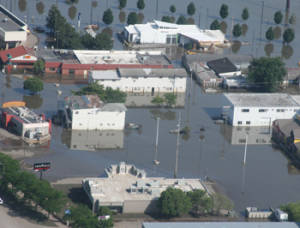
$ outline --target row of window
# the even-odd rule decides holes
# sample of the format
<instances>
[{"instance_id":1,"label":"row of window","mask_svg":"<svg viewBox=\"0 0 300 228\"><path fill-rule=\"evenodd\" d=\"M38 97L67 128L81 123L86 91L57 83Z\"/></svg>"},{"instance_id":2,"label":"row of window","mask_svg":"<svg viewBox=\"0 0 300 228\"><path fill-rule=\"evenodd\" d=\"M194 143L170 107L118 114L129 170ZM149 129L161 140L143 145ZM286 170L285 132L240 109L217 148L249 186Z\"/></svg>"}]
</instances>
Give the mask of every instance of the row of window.
<instances>
[{"instance_id":1,"label":"row of window","mask_svg":"<svg viewBox=\"0 0 300 228\"><path fill-rule=\"evenodd\" d=\"M276 112L282 112L289 111L288 109L276 109ZM259 109L258 112L268 112L268 109ZM250 109L242 109L241 112L250 112ZM294 109L294 112L297 112L297 109ZM291 112L293 110L291 109L290 109Z\"/></svg>"},{"instance_id":2,"label":"row of window","mask_svg":"<svg viewBox=\"0 0 300 228\"><path fill-rule=\"evenodd\" d=\"M106 125L109 126L115 126L115 123L109 124L111 123L107 123ZM101 123L98 125L101 126L105 125L106 124ZM79 126L82 126L82 123L79 123Z\"/></svg>"},{"instance_id":3,"label":"row of window","mask_svg":"<svg viewBox=\"0 0 300 228\"><path fill-rule=\"evenodd\" d=\"M242 125L244 123L242 121L238 121L238 125ZM251 121L246 121L246 125L250 125L251 123Z\"/></svg>"}]
</instances>

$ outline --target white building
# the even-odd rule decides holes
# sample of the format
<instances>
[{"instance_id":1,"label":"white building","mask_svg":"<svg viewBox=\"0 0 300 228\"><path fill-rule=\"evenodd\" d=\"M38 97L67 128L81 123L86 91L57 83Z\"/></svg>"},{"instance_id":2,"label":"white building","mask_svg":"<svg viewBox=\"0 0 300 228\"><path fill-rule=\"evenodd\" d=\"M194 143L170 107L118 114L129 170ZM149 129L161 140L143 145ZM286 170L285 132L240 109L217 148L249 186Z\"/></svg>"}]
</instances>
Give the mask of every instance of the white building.
<instances>
[{"instance_id":1,"label":"white building","mask_svg":"<svg viewBox=\"0 0 300 228\"><path fill-rule=\"evenodd\" d=\"M25 23L2 5L0 5L0 30L1 46L7 49L13 47L18 46L21 42L26 41L27 37L27 24Z\"/></svg>"},{"instance_id":2,"label":"white building","mask_svg":"<svg viewBox=\"0 0 300 228\"><path fill-rule=\"evenodd\" d=\"M299 104L290 94L276 93L229 93L225 95L226 103L223 107L223 112L227 115L229 123L235 126L271 126L273 121L277 119L292 119L300 108Z\"/></svg>"},{"instance_id":3,"label":"white building","mask_svg":"<svg viewBox=\"0 0 300 228\"><path fill-rule=\"evenodd\" d=\"M129 25L125 27L124 32L125 39L130 43L151 44L176 44L180 43L183 44L193 42L199 43L200 46L209 46L212 44L224 44L225 40L225 35L219 30L205 30L199 29L197 25L181 25L170 23L154 20L153 22L142 24Z\"/></svg>"},{"instance_id":4,"label":"white building","mask_svg":"<svg viewBox=\"0 0 300 228\"><path fill-rule=\"evenodd\" d=\"M118 103L109 103L105 104L101 101L97 95L87 95L83 96L70 96L65 98L65 108L67 115L66 114L67 121L73 130L123 130L125 125L125 113L127 109L124 104Z\"/></svg>"},{"instance_id":5,"label":"white building","mask_svg":"<svg viewBox=\"0 0 300 228\"><path fill-rule=\"evenodd\" d=\"M122 69L114 70L92 71L89 72L89 83L97 83L105 87L110 87L114 89L118 89L123 92L144 93L164 93L168 92L183 93L186 91L186 81L187 75L186 71L182 68L171 68L169 69Z\"/></svg>"}]
</instances>

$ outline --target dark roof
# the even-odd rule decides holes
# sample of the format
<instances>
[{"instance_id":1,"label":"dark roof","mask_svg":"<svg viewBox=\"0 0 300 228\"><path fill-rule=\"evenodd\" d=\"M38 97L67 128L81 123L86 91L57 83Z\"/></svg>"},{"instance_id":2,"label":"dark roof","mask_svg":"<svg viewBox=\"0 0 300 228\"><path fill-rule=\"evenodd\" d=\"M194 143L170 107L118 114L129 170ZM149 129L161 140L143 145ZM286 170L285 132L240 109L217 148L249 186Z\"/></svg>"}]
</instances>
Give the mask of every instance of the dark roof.
<instances>
[{"instance_id":1,"label":"dark roof","mask_svg":"<svg viewBox=\"0 0 300 228\"><path fill-rule=\"evenodd\" d=\"M237 68L227 57L219 59L215 60L214 60L207 62L207 66L213 70L217 74L232 72L238 71L237 70Z\"/></svg>"}]
</instances>

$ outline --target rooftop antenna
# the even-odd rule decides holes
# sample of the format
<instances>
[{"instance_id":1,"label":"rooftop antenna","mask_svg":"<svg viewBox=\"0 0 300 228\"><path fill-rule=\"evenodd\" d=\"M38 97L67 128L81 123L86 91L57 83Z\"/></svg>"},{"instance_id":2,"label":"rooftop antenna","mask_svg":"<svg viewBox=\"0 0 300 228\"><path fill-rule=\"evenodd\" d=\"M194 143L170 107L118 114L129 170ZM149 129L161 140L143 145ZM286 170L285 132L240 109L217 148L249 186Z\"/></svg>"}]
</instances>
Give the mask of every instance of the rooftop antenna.
<instances>
[{"instance_id":1,"label":"rooftop antenna","mask_svg":"<svg viewBox=\"0 0 300 228\"><path fill-rule=\"evenodd\" d=\"M175 165L174 178L177 178L178 170L178 163L179 147L180 132L181 116L181 112L179 112L179 117L177 127L177 135L176 150L176 156Z\"/></svg>"}]
</instances>

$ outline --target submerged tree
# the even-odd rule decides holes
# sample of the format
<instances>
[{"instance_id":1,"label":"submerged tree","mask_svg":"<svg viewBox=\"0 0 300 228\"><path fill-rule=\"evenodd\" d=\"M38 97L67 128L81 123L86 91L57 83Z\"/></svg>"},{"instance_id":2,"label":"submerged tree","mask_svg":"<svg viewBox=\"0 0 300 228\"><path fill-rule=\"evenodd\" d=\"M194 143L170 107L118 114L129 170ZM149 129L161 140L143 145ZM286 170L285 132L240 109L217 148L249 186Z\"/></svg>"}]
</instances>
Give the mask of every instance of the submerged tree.
<instances>
[{"instance_id":1,"label":"submerged tree","mask_svg":"<svg viewBox=\"0 0 300 228\"><path fill-rule=\"evenodd\" d=\"M26 90L28 90L33 93L36 93L42 91L44 87L43 86L43 81L40 79L36 77L31 78L27 79L26 79L23 84L23 88Z\"/></svg>"},{"instance_id":2,"label":"submerged tree","mask_svg":"<svg viewBox=\"0 0 300 228\"><path fill-rule=\"evenodd\" d=\"M228 16L229 12L228 14L228 5L224 4L222 4L220 9L220 13L219 11L221 17L224 19Z\"/></svg>"},{"instance_id":3,"label":"submerged tree","mask_svg":"<svg viewBox=\"0 0 300 228\"><path fill-rule=\"evenodd\" d=\"M112 23L114 18L113 15L112 10L110 9L106 9L108 10L104 11L103 18L103 22L107 25L111 24Z\"/></svg>"},{"instance_id":4,"label":"submerged tree","mask_svg":"<svg viewBox=\"0 0 300 228\"><path fill-rule=\"evenodd\" d=\"M220 30L220 24L218 20L216 19L211 23L210 28L212 30Z\"/></svg>"},{"instance_id":5,"label":"submerged tree","mask_svg":"<svg viewBox=\"0 0 300 228\"><path fill-rule=\"evenodd\" d=\"M272 26L271 28L270 26L268 30L267 30L265 35L267 40L272 41L274 38L274 34Z\"/></svg>"},{"instance_id":6,"label":"submerged tree","mask_svg":"<svg viewBox=\"0 0 300 228\"><path fill-rule=\"evenodd\" d=\"M249 17L249 13L248 8L244 8L242 14L242 18L243 20L247 20Z\"/></svg>"},{"instance_id":7,"label":"submerged tree","mask_svg":"<svg viewBox=\"0 0 300 228\"><path fill-rule=\"evenodd\" d=\"M283 13L282 15L281 11L277 11L276 13L275 11L274 17L274 21L276 24L280 24L281 23L283 18Z\"/></svg>"},{"instance_id":8,"label":"submerged tree","mask_svg":"<svg viewBox=\"0 0 300 228\"><path fill-rule=\"evenodd\" d=\"M131 14L130 12L127 19L127 23L128 25L132 24L136 24L138 21L138 17L136 13L135 12L131 12Z\"/></svg>"},{"instance_id":9,"label":"submerged tree","mask_svg":"<svg viewBox=\"0 0 300 228\"><path fill-rule=\"evenodd\" d=\"M193 2L189 3L189 5L187 7L187 12L190 16L194 15L196 10L195 6Z\"/></svg>"},{"instance_id":10,"label":"submerged tree","mask_svg":"<svg viewBox=\"0 0 300 228\"><path fill-rule=\"evenodd\" d=\"M285 43L289 43L293 41L295 37L295 33L293 29L292 28L288 28L284 31L283 35L283 39Z\"/></svg>"},{"instance_id":11,"label":"submerged tree","mask_svg":"<svg viewBox=\"0 0 300 228\"><path fill-rule=\"evenodd\" d=\"M241 36L242 32L242 28L241 28L240 24L236 24L235 26L234 24L233 31L232 32L235 37L237 37Z\"/></svg>"}]
</instances>

